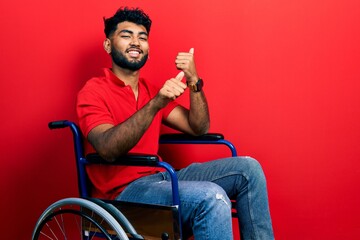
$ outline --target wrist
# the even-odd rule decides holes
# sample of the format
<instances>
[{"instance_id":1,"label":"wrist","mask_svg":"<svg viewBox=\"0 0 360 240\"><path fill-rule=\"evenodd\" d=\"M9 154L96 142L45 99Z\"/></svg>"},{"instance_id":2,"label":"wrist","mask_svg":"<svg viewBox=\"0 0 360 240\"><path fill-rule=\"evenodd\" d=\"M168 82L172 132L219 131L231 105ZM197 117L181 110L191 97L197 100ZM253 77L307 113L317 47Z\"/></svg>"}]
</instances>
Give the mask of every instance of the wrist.
<instances>
[{"instance_id":1,"label":"wrist","mask_svg":"<svg viewBox=\"0 0 360 240\"><path fill-rule=\"evenodd\" d=\"M192 82L188 81L187 80L187 85L192 92L198 92L202 91L204 84L202 79L200 78L198 78L195 82L191 81Z\"/></svg>"},{"instance_id":2,"label":"wrist","mask_svg":"<svg viewBox=\"0 0 360 240\"><path fill-rule=\"evenodd\" d=\"M195 75L191 77L186 79L187 81L185 82L189 83L193 83L194 84L200 79L198 75Z\"/></svg>"},{"instance_id":3,"label":"wrist","mask_svg":"<svg viewBox=\"0 0 360 240\"><path fill-rule=\"evenodd\" d=\"M160 110L166 106L167 104L163 98L158 94L149 102L151 108L156 112Z\"/></svg>"}]
</instances>

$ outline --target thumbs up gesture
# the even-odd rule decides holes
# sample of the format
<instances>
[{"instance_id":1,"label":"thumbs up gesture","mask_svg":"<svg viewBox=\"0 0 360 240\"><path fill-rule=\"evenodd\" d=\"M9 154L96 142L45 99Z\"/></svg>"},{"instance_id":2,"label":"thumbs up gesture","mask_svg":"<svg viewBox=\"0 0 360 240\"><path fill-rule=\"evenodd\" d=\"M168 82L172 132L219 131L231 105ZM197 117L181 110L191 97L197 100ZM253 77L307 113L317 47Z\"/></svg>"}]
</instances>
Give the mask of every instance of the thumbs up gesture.
<instances>
[{"instance_id":1,"label":"thumbs up gesture","mask_svg":"<svg viewBox=\"0 0 360 240\"><path fill-rule=\"evenodd\" d=\"M191 48L189 52L179 52L175 60L176 68L179 70L183 71L187 82L197 82L199 78L197 74L194 58L194 48Z\"/></svg>"},{"instance_id":2,"label":"thumbs up gesture","mask_svg":"<svg viewBox=\"0 0 360 240\"><path fill-rule=\"evenodd\" d=\"M158 96L162 103L162 107L163 107L169 102L176 99L178 97L183 94L187 86L182 80L184 76L184 72L182 71L180 72L179 72L175 78L172 78L166 81L162 88L160 90L157 96Z\"/></svg>"}]
</instances>

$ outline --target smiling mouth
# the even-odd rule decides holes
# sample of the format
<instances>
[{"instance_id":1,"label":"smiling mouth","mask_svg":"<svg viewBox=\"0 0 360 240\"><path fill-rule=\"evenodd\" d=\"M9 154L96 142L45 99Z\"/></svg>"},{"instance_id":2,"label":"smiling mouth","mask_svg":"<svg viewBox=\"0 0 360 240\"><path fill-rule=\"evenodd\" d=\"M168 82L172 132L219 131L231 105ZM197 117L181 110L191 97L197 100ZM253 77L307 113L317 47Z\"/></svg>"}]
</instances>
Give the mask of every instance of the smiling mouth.
<instances>
[{"instance_id":1,"label":"smiling mouth","mask_svg":"<svg viewBox=\"0 0 360 240\"><path fill-rule=\"evenodd\" d=\"M143 52L139 49L130 49L126 51L128 52L127 53L131 56L129 57L133 57L135 58L139 56L141 56L139 55Z\"/></svg>"}]
</instances>

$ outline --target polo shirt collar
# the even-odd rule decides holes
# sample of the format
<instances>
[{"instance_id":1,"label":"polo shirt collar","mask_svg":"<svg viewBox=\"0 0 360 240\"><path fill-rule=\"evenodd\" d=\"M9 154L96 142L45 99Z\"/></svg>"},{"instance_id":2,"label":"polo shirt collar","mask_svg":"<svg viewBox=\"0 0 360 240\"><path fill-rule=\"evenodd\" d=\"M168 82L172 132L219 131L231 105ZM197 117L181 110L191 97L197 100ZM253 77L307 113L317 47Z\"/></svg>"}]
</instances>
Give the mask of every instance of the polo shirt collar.
<instances>
[{"instance_id":1,"label":"polo shirt collar","mask_svg":"<svg viewBox=\"0 0 360 240\"><path fill-rule=\"evenodd\" d=\"M104 70L105 78L116 85L120 86L121 87L125 87L125 83L114 74L110 68L104 68Z\"/></svg>"},{"instance_id":2,"label":"polo shirt collar","mask_svg":"<svg viewBox=\"0 0 360 240\"><path fill-rule=\"evenodd\" d=\"M110 68L104 68L105 79L110 82L118 86L122 87L126 87L125 83L114 74ZM139 88L141 85L145 85L144 86L147 90L148 92L148 86L144 79L140 78L139 79Z\"/></svg>"}]
</instances>

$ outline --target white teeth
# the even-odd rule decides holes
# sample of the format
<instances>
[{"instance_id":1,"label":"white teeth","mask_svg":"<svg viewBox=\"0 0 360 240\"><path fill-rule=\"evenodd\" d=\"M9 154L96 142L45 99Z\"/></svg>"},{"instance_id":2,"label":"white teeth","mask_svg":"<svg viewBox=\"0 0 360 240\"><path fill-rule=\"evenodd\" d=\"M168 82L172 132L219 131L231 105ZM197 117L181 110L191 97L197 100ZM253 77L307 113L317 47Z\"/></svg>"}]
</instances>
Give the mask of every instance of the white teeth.
<instances>
[{"instance_id":1,"label":"white teeth","mask_svg":"<svg viewBox=\"0 0 360 240\"><path fill-rule=\"evenodd\" d=\"M139 56L139 52L135 51L129 51L130 56L135 57Z\"/></svg>"}]
</instances>

